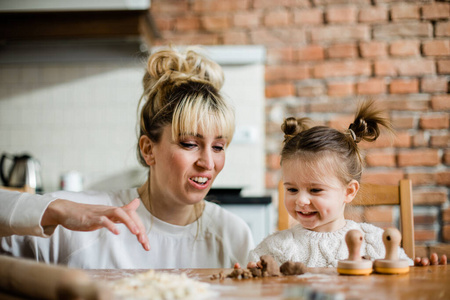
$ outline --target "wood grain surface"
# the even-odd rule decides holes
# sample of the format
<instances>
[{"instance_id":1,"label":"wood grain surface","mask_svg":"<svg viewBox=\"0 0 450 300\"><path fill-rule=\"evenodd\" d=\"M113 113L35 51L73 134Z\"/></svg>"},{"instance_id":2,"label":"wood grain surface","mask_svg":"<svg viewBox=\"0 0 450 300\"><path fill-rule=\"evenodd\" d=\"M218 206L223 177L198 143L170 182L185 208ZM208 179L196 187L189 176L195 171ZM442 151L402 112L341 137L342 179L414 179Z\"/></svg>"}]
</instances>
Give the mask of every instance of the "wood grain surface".
<instances>
[{"instance_id":1,"label":"wood grain surface","mask_svg":"<svg viewBox=\"0 0 450 300\"><path fill-rule=\"evenodd\" d=\"M222 273L229 274L233 269L193 269L159 270L179 274L184 272L191 278L210 284L212 289L218 293L217 299L288 299L319 299L318 295L325 299L377 299L450 299L450 266L411 267L409 273L401 275L393 275L373 274L366 276L353 276L339 275L335 268L310 268L306 274L298 276L291 276L250 279L237 279L211 280L211 275ZM133 275L139 272L143 272L147 270L87 270L86 272L94 279L99 281L114 280Z\"/></svg>"}]
</instances>

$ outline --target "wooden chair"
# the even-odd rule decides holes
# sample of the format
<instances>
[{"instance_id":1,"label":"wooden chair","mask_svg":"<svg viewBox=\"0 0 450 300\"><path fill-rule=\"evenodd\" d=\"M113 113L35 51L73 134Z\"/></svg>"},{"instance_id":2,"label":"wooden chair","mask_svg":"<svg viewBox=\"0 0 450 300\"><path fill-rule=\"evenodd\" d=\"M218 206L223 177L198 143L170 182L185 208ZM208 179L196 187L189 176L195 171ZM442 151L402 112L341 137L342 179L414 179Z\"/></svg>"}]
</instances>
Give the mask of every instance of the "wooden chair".
<instances>
[{"instance_id":1,"label":"wooden chair","mask_svg":"<svg viewBox=\"0 0 450 300\"><path fill-rule=\"evenodd\" d=\"M402 235L402 246L408 256L413 259L415 258L414 239L413 203L412 200L412 182L408 179L402 179L398 185L384 185L365 183L361 184L360 190L355 199L349 204L352 206L365 206L388 205L399 205L400 215L400 231ZM290 227L289 220L289 216L284 205L284 187L282 182L280 181L278 188L278 229L283 230Z\"/></svg>"}]
</instances>

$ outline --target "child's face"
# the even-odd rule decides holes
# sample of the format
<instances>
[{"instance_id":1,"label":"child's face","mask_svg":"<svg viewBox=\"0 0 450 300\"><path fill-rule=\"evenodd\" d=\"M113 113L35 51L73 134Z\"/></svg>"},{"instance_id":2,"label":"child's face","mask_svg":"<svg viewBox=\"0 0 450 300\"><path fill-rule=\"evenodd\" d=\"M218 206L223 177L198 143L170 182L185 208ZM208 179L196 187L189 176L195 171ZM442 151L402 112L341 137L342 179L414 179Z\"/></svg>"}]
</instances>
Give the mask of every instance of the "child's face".
<instances>
[{"instance_id":1,"label":"child's face","mask_svg":"<svg viewBox=\"0 0 450 300\"><path fill-rule=\"evenodd\" d=\"M359 187L358 181L352 181L345 187L334 173L323 166L319 163L315 165L314 169L310 166L306 166L300 158L293 158L282 162L282 176L285 189L285 205L289 215L301 224L304 228L319 232L330 232L335 231L345 226L344 211L345 204L351 202L356 194Z\"/></svg>"}]
</instances>

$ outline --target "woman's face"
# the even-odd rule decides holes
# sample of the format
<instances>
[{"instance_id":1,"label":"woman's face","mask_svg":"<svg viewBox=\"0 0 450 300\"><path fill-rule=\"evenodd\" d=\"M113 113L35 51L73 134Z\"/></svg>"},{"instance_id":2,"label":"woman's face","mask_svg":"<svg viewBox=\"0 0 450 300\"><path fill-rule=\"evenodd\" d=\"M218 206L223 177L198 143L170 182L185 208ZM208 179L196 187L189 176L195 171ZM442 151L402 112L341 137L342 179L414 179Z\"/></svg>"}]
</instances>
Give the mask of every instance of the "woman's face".
<instances>
[{"instance_id":1,"label":"woman's face","mask_svg":"<svg viewBox=\"0 0 450 300\"><path fill-rule=\"evenodd\" d=\"M320 171L314 173L305 166L300 158L293 158L282 162L282 174L285 191L285 205L289 215L301 224L304 228L319 232L333 232L345 226L344 210L345 204L350 202L356 194L359 185L356 181L352 181L348 186L344 186L336 176L332 172Z\"/></svg>"},{"instance_id":2,"label":"woman's face","mask_svg":"<svg viewBox=\"0 0 450 300\"><path fill-rule=\"evenodd\" d=\"M189 205L197 203L204 199L217 175L221 172L225 163L225 148L227 144L227 139L213 134L203 134L203 130L199 130L197 135L186 135L177 140L172 140L172 127L169 125L164 127L161 139L158 143L149 142L151 145L150 156L150 160L146 160L150 167L150 177L152 195L158 198L154 199L162 200L171 205Z\"/></svg>"}]
</instances>

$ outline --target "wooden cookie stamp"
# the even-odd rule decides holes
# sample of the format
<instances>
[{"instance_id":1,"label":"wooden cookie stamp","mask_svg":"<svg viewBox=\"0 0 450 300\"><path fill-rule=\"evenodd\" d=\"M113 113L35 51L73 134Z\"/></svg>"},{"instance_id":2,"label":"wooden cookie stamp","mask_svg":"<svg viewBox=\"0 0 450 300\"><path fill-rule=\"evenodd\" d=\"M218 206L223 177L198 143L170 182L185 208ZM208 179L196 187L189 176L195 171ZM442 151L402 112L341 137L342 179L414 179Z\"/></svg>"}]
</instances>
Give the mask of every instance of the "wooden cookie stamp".
<instances>
[{"instance_id":1,"label":"wooden cookie stamp","mask_svg":"<svg viewBox=\"0 0 450 300\"><path fill-rule=\"evenodd\" d=\"M349 256L347 260L338 261L337 271L341 274L346 275L368 275L372 273L373 267L372 261L361 258L360 251L361 246L363 241L363 234L358 230L354 229L347 232L345 239L349 252Z\"/></svg>"},{"instance_id":2,"label":"wooden cookie stamp","mask_svg":"<svg viewBox=\"0 0 450 300\"><path fill-rule=\"evenodd\" d=\"M403 274L409 272L409 264L408 260L398 258L398 249L400 245L401 239L401 235L398 229L394 228L389 228L384 231L383 236L383 242L385 246L386 250L386 254L385 259L381 259L375 260L374 265L375 272L385 274Z\"/></svg>"}]
</instances>

